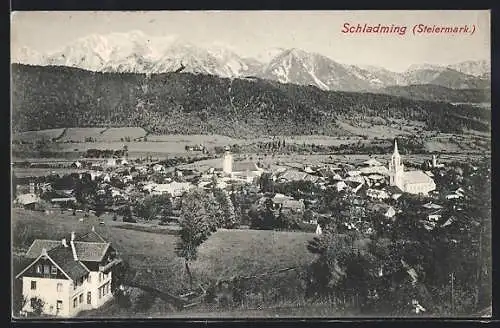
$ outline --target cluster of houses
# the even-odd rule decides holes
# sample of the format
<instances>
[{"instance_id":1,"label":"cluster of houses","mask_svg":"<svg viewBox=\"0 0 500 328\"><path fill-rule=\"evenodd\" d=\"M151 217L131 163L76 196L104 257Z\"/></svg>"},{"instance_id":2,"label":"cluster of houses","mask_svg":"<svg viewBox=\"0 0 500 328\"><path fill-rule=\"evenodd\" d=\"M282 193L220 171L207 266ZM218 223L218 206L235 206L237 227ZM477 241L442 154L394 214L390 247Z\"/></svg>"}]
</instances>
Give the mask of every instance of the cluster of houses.
<instances>
[{"instance_id":1,"label":"cluster of houses","mask_svg":"<svg viewBox=\"0 0 500 328\"><path fill-rule=\"evenodd\" d=\"M230 191L234 185L252 184L258 189L258 182L265 172L276 184L297 181L309 181L324 190L331 188L338 192L362 195L375 201L369 203L369 210L381 213L390 222L401 210L391 204L405 193L431 195L436 193L436 186L431 171L406 170L395 142L393 154L387 166L373 158L358 164L327 164L295 167L279 164L265 167L259 163L235 160L228 147L217 165L203 169L199 168L169 167L160 163L148 164L136 163L125 158L108 160L98 165L77 161L73 163L78 179L87 178L97 182L97 193L110 195L114 204L126 204L131 200L146 195L168 194L175 199L180 197L192 188L210 189L216 187ZM60 241L48 240L35 240L26 255L33 260L16 278L23 280L23 295L30 301L24 306L23 311L34 311L37 298L44 298L43 312L58 316L72 317L82 310L99 307L110 299L111 268L119 262L116 251L97 232L93 231L83 236L72 235ZM69 207L76 202L74 190L54 190L52 183L32 183L27 189L20 186L14 203L33 210L41 201L41 194L50 192L55 196L49 200L52 205ZM273 210L304 213L307 207L307 201L275 192L271 197L260 197L259 203L271 199ZM445 222L440 221L443 208L435 196L434 200L421 205L423 215L421 223L428 230L451 225L451 219ZM465 192L461 187L444 197L449 200L464 197ZM316 225L316 234L324 233L316 217L307 223ZM434 157L427 163L430 168L444 167ZM348 229L363 229L362 225L346 223Z\"/></svg>"},{"instance_id":2,"label":"cluster of houses","mask_svg":"<svg viewBox=\"0 0 500 328\"><path fill-rule=\"evenodd\" d=\"M388 168L373 157L358 165L347 164L294 167L279 164L265 167L261 164L250 161L234 160L228 147L218 165L214 165L203 170L198 168L167 167L160 162L150 164L136 163L125 158L114 158L97 163L87 163L79 160L72 163L78 180L85 175L98 183L97 194L110 195L113 205L120 206L126 204L129 200L149 194L168 194L175 199L194 187L209 189L215 187L230 190L232 185L251 184L256 185L264 172L270 174L273 181L279 183L295 181L308 181L318 185L321 189L332 188L336 190L358 194L364 193L367 197L378 200L396 199L405 193L427 195L434 192L436 188L431 171L405 170L398 149L397 142L395 142L394 149ZM49 191L53 197L49 200L52 206L70 208L76 201L74 190L52 190L50 183L35 183L31 182L28 190L18 190L15 203L26 208L35 209L41 200L40 195ZM280 208L304 211L304 201L277 194L272 200ZM461 190L446 196L450 199L462 197ZM427 163L432 167L442 167L434 156L431 162Z\"/></svg>"}]
</instances>

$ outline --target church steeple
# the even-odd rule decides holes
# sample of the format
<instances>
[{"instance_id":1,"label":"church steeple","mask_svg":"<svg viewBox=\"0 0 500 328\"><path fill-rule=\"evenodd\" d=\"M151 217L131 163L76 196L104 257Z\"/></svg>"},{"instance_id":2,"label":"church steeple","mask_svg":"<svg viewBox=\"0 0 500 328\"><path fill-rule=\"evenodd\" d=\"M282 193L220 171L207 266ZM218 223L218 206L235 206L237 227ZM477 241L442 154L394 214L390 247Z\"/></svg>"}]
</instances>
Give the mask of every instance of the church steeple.
<instances>
[{"instance_id":1,"label":"church steeple","mask_svg":"<svg viewBox=\"0 0 500 328\"><path fill-rule=\"evenodd\" d=\"M401 158L399 153L397 144L397 140L395 140L394 143L394 150L389 163L390 179L390 185L396 185L396 186L400 185L403 171L404 171L403 165L401 162Z\"/></svg>"},{"instance_id":2,"label":"church steeple","mask_svg":"<svg viewBox=\"0 0 500 328\"><path fill-rule=\"evenodd\" d=\"M393 155L397 155L399 156L398 148L397 143L397 139L395 139L394 144L394 151Z\"/></svg>"}]
</instances>

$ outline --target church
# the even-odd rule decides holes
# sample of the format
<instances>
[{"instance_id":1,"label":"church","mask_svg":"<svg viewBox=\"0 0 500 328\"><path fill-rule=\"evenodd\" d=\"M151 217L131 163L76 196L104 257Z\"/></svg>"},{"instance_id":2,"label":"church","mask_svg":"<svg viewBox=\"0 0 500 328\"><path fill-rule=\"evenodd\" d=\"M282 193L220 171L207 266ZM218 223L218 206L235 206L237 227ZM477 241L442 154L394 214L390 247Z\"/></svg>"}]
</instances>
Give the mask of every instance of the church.
<instances>
[{"instance_id":1,"label":"church","mask_svg":"<svg viewBox=\"0 0 500 328\"><path fill-rule=\"evenodd\" d=\"M260 177L264 170L252 162L244 162L240 161L234 162L233 157L228 147L226 147L222 162L222 171L225 177L234 180L246 181L246 182L250 183L254 182L255 178Z\"/></svg>"},{"instance_id":2,"label":"church","mask_svg":"<svg viewBox=\"0 0 500 328\"><path fill-rule=\"evenodd\" d=\"M389 173L390 185L398 187L401 191L412 194L422 194L427 195L431 191L436 189L435 181L422 171L404 171L404 167L398 150L397 141L395 141L394 150L389 165Z\"/></svg>"}]
</instances>

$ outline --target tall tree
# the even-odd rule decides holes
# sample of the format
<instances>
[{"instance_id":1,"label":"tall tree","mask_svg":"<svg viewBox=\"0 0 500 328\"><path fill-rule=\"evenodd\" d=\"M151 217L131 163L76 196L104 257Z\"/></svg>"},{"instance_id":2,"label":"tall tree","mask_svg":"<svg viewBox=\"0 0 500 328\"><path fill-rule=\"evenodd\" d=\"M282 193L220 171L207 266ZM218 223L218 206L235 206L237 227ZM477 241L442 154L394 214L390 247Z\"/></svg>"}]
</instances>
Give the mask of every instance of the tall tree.
<instances>
[{"instance_id":1,"label":"tall tree","mask_svg":"<svg viewBox=\"0 0 500 328\"><path fill-rule=\"evenodd\" d=\"M181 200L181 212L179 220L179 224L181 229L179 233L179 240L176 246L176 252L178 256L184 258L186 271L189 277L190 285L193 286L193 276L189 264L191 261L196 260L198 248L203 242L207 240L212 233L216 231L217 221L215 220L216 212L216 202L214 196L210 193L202 189L198 188L189 191L184 194Z\"/></svg>"},{"instance_id":2,"label":"tall tree","mask_svg":"<svg viewBox=\"0 0 500 328\"><path fill-rule=\"evenodd\" d=\"M230 195L226 191L219 188L215 188L213 193L216 200L220 207L221 217L219 222L221 227L229 229L234 228L239 224L236 216L234 207Z\"/></svg>"}]
</instances>

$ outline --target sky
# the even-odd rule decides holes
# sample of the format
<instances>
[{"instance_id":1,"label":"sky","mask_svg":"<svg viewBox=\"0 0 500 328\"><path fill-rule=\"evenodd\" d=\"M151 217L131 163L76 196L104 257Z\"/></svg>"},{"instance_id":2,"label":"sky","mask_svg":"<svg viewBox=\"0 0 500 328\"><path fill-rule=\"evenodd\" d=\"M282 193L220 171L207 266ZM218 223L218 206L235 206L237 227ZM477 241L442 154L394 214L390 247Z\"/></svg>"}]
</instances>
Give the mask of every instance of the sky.
<instances>
[{"instance_id":1,"label":"sky","mask_svg":"<svg viewBox=\"0 0 500 328\"><path fill-rule=\"evenodd\" d=\"M144 12L13 12L11 18L11 51L24 47L43 53L54 51L79 38L92 34L103 34L139 30L150 36L175 36L196 44L217 43L226 45L242 57L257 57L274 48L298 48L306 51L319 53L343 64L380 66L395 71L403 71L413 64L428 64L447 65L469 60L490 60L490 11L442 11L166 11ZM345 23L356 24L408 26L405 35L393 34L341 33ZM474 34L441 34L413 35L412 28L417 24L444 26L474 26Z\"/></svg>"}]
</instances>

